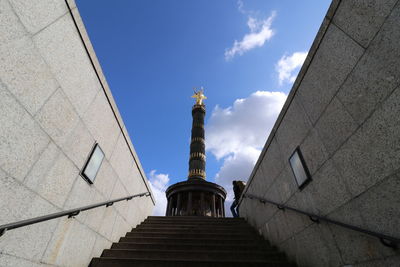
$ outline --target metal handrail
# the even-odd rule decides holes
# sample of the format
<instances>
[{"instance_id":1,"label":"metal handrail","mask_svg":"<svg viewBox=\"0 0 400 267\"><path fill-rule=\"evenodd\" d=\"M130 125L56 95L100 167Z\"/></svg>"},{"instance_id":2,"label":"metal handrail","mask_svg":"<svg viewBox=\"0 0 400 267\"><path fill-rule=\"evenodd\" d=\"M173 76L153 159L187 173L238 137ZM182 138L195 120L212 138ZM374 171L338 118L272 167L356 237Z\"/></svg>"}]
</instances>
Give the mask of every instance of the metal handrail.
<instances>
[{"instance_id":1,"label":"metal handrail","mask_svg":"<svg viewBox=\"0 0 400 267\"><path fill-rule=\"evenodd\" d=\"M255 199L264 204L269 203L276 206L279 210L289 210L306 215L310 218L313 222L318 223L322 221L334 224L349 229L379 238L379 239L383 245L396 249L400 243L400 239L372 231L355 226L344 223L321 216L304 211L285 205L260 197L250 194L243 194L243 198Z\"/></svg>"},{"instance_id":2,"label":"metal handrail","mask_svg":"<svg viewBox=\"0 0 400 267\"><path fill-rule=\"evenodd\" d=\"M6 231L26 226L34 224L41 222L46 221L65 216L69 218L76 216L82 211L93 209L101 206L105 206L107 207L111 206L115 203L121 201L126 200L128 201L136 197L150 196L150 192L148 192L132 195L125 197L107 201L78 208L63 211L50 214L29 219L23 220L16 222L0 225L0 236L2 236Z\"/></svg>"}]
</instances>

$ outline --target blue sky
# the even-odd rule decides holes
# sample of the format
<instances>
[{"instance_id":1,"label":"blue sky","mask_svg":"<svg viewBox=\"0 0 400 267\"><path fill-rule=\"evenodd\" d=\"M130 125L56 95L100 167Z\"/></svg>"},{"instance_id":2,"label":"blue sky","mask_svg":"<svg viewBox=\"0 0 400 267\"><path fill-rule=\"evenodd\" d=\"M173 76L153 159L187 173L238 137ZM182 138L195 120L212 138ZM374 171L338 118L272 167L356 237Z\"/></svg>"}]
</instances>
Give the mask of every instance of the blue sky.
<instances>
[{"instance_id":1,"label":"blue sky","mask_svg":"<svg viewBox=\"0 0 400 267\"><path fill-rule=\"evenodd\" d=\"M105 0L77 0L78 7L95 50L138 155L159 202L155 212L160 215L164 209L163 191L170 184L187 179L190 131L191 124L192 88L203 86L207 97L206 103L207 180L223 184L229 192L232 179L246 180L266 139L297 73L312 43L331 1L325 0L312 1L252 0L233 1L157 0L111 1ZM230 193L227 203L232 199Z\"/></svg>"}]
</instances>

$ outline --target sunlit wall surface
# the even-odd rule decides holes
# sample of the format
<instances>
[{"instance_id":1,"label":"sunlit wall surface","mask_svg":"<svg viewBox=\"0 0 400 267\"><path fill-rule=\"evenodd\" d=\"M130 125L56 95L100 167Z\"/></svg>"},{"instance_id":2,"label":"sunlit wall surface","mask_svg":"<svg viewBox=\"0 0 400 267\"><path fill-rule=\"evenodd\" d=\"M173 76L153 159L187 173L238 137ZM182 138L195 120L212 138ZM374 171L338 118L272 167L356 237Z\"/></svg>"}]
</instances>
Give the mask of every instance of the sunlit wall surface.
<instances>
[{"instance_id":1,"label":"sunlit wall surface","mask_svg":"<svg viewBox=\"0 0 400 267\"><path fill-rule=\"evenodd\" d=\"M139 161L120 117L77 10L73 1L68 1L71 12L64 1L13 1L0 1L0 161L0 224L8 223L148 191L148 186ZM88 266L92 257L99 256L101 252L151 213L154 205L152 197L143 197L139 199L117 203L107 208L103 207L81 213L74 218L62 218L8 231L0 239L0 266L37 266L41 265ZM100 146L104 155L91 185L80 174L87 161L95 142Z\"/></svg>"},{"instance_id":2,"label":"sunlit wall surface","mask_svg":"<svg viewBox=\"0 0 400 267\"><path fill-rule=\"evenodd\" d=\"M400 159L399 155L400 117L400 45L400 3L396 1L377 1L371 4L367 1L333 1L281 113L247 184L246 192L295 208L383 234L400 238L400 215L398 207L400 200ZM283 211L274 206L245 198L241 203L240 212L265 238L285 252L300 266L395 266L399 264L398 251L384 246L378 239L330 224L314 222L307 217L290 211ZM299 189L289 161L297 146L300 150L311 176L309 183Z\"/></svg>"}]
</instances>

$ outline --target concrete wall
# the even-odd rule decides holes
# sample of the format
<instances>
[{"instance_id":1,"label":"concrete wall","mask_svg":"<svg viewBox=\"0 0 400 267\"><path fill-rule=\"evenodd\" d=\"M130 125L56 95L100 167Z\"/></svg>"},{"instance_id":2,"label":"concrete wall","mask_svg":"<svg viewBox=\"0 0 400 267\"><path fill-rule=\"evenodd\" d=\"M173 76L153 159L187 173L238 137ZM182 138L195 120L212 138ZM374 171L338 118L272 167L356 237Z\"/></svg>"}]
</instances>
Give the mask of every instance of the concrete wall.
<instances>
[{"instance_id":1,"label":"concrete wall","mask_svg":"<svg viewBox=\"0 0 400 267\"><path fill-rule=\"evenodd\" d=\"M146 178L113 99L85 30L74 2L68 1L72 9L72 17L65 1L61 0L0 0L0 224L8 223L142 192L149 190ZM100 255L101 251L151 214L154 203L153 197L143 197L118 203L108 208L103 207L82 213L72 219L62 218L6 232L0 239L0 266L33 266L46 265L73 266L87 266L91 258ZM88 184L79 174L96 140L106 154L93 186Z\"/></svg>"},{"instance_id":2,"label":"concrete wall","mask_svg":"<svg viewBox=\"0 0 400 267\"><path fill-rule=\"evenodd\" d=\"M400 2L396 0L364 1L343 0L333 2L323 22L306 60L251 175L245 192L266 198L290 206L374 231L400 238L400 62ZM384 246L377 239L326 223L314 224L309 218L290 211L280 211L274 206L243 198L239 211L263 236L284 251L300 266L400 266L400 252ZM298 145L301 149L313 180L301 191L297 187L288 159Z\"/></svg>"}]
</instances>

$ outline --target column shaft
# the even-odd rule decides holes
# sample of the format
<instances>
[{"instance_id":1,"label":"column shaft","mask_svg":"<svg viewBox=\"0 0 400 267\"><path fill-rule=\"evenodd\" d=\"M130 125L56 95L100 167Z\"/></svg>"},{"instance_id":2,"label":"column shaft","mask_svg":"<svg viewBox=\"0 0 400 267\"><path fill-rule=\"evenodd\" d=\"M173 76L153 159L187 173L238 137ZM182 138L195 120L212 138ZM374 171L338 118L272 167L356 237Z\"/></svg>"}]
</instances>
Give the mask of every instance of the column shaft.
<instances>
[{"instance_id":1,"label":"column shaft","mask_svg":"<svg viewBox=\"0 0 400 267\"><path fill-rule=\"evenodd\" d=\"M223 204L222 198L220 196L219 198L219 204L221 215L221 217L224 217Z\"/></svg>"},{"instance_id":2,"label":"column shaft","mask_svg":"<svg viewBox=\"0 0 400 267\"><path fill-rule=\"evenodd\" d=\"M206 162L205 157L205 145L204 138L205 136L204 129L205 105L199 105L195 104L192 109L192 115L193 119L191 137L190 153L189 162L189 172L188 179L194 178L205 179L205 166Z\"/></svg>"},{"instance_id":3,"label":"column shaft","mask_svg":"<svg viewBox=\"0 0 400 267\"><path fill-rule=\"evenodd\" d=\"M170 197L169 197L167 206L166 215L167 216L171 216L171 202L172 198Z\"/></svg>"},{"instance_id":4,"label":"column shaft","mask_svg":"<svg viewBox=\"0 0 400 267\"><path fill-rule=\"evenodd\" d=\"M212 211L212 217L216 217L216 209L215 200L215 196L213 193L212 197L211 202L212 200L212 207L211 205Z\"/></svg>"},{"instance_id":5,"label":"column shaft","mask_svg":"<svg viewBox=\"0 0 400 267\"><path fill-rule=\"evenodd\" d=\"M171 209L172 208L171 212L171 216L175 216L176 208L176 195L173 195L172 198L172 203L171 207L172 205Z\"/></svg>"},{"instance_id":6,"label":"column shaft","mask_svg":"<svg viewBox=\"0 0 400 267\"><path fill-rule=\"evenodd\" d=\"M181 194L182 193L178 193L177 198L177 208L176 215L179 216L181 215L181 197L182 199Z\"/></svg>"},{"instance_id":7,"label":"column shaft","mask_svg":"<svg viewBox=\"0 0 400 267\"><path fill-rule=\"evenodd\" d=\"M200 213L203 217L205 214L205 209L204 192L201 192L200 195L201 199L200 200L200 207L201 211Z\"/></svg>"},{"instance_id":8,"label":"column shaft","mask_svg":"<svg viewBox=\"0 0 400 267\"><path fill-rule=\"evenodd\" d=\"M222 217L225 217L225 208L223 199L221 197L222 207Z\"/></svg>"},{"instance_id":9,"label":"column shaft","mask_svg":"<svg viewBox=\"0 0 400 267\"><path fill-rule=\"evenodd\" d=\"M192 192L188 192L188 196L187 211L187 215L191 216L192 214Z\"/></svg>"},{"instance_id":10,"label":"column shaft","mask_svg":"<svg viewBox=\"0 0 400 267\"><path fill-rule=\"evenodd\" d=\"M220 217L219 201L219 197L217 194L216 199L216 217Z\"/></svg>"}]
</instances>

